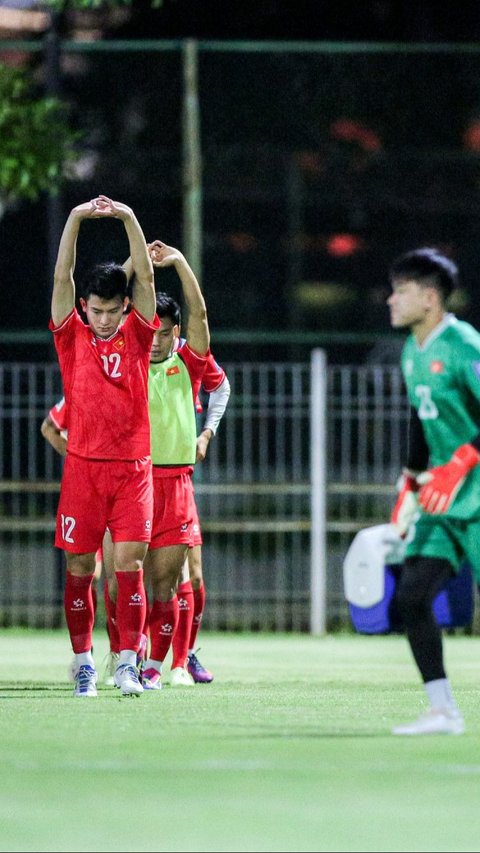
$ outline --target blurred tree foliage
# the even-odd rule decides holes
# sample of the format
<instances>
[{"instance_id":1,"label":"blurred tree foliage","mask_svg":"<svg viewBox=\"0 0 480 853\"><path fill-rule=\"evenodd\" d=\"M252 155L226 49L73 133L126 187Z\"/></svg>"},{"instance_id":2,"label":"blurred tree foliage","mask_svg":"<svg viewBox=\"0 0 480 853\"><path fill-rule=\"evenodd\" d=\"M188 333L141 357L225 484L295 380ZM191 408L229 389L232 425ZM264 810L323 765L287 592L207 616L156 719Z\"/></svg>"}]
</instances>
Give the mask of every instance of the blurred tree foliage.
<instances>
[{"instance_id":1,"label":"blurred tree foliage","mask_svg":"<svg viewBox=\"0 0 480 853\"><path fill-rule=\"evenodd\" d=\"M35 93L29 70L14 69L0 63L0 217L9 204L21 199L36 200L43 191L51 195L57 192L64 178L66 163L76 160L75 144L79 135L70 128L65 105L57 98L49 96L40 97ZM127 7L132 6L134 0L40 0L37 5L58 14L65 12L70 9L89 10ZM163 6L163 0L151 0L152 9Z\"/></svg>"},{"instance_id":2,"label":"blurred tree foliage","mask_svg":"<svg viewBox=\"0 0 480 853\"><path fill-rule=\"evenodd\" d=\"M75 144L79 134L69 128L65 105L55 97L36 97L27 71L10 68L0 63L0 201L3 208L13 201L20 199L36 200L43 190L53 195L62 183L65 163L76 159Z\"/></svg>"}]
</instances>

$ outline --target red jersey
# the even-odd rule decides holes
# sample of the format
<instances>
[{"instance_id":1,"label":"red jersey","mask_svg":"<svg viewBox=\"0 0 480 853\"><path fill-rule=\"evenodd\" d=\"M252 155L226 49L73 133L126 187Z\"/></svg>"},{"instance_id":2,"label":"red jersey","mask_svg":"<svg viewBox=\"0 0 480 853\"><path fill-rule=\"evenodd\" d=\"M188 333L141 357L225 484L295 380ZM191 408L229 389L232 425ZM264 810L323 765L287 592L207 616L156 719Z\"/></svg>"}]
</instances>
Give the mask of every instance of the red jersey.
<instances>
[{"instance_id":1,"label":"red jersey","mask_svg":"<svg viewBox=\"0 0 480 853\"><path fill-rule=\"evenodd\" d=\"M67 407L65 401L65 397L63 397L49 410L48 416L55 426L60 431L67 431Z\"/></svg>"},{"instance_id":2,"label":"red jersey","mask_svg":"<svg viewBox=\"0 0 480 853\"><path fill-rule=\"evenodd\" d=\"M205 368L201 384L205 392L209 394L216 390L221 384L225 377L225 371L218 364L209 350L206 360ZM197 391L195 399L195 406L197 413L202 413L203 407ZM186 344L186 339L179 338L173 350L181 351Z\"/></svg>"},{"instance_id":3,"label":"red jersey","mask_svg":"<svg viewBox=\"0 0 480 853\"><path fill-rule=\"evenodd\" d=\"M208 353L205 369L202 380L202 386L206 393L210 394L219 388L225 377L225 372L218 364L211 353Z\"/></svg>"},{"instance_id":4,"label":"red jersey","mask_svg":"<svg viewBox=\"0 0 480 853\"><path fill-rule=\"evenodd\" d=\"M133 309L114 335L106 341L96 337L74 308L57 328L50 319L49 327L52 331L59 361L66 403L68 408L68 452L88 459L123 460L134 460L150 455L150 427L148 411L148 370L153 334L161 325L157 315L150 323Z\"/></svg>"}]
</instances>

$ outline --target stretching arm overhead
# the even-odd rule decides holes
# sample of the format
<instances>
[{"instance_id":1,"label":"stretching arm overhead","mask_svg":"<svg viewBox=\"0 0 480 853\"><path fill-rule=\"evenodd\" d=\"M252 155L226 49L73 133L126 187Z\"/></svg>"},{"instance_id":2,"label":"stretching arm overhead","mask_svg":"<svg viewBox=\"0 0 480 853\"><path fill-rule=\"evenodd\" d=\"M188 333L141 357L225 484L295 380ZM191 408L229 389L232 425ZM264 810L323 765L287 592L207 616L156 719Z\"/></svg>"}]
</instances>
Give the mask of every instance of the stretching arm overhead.
<instances>
[{"instance_id":1,"label":"stretching arm overhead","mask_svg":"<svg viewBox=\"0 0 480 853\"><path fill-rule=\"evenodd\" d=\"M96 199L89 202L81 204L73 208L66 221L60 241L54 273L54 282L52 296L51 313L54 326L59 326L72 310L75 304L75 289L74 274L76 259L76 245L81 222L87 218L93 218L96 214Z\"/></svg>"},{"instance_id":2,"label":"stretching arm overhead","mask_svg":"<svg viewBox=\"0 0 480 853\"><path fill-rule=\"evenodd\" d=\"M198 280L183 254L177 249L167 245L158 239L147 245L154 267L163 268L170 266L174 266L181 282L183 295L187 310L188 317L186 339L190 347L198 354L204 355L208 352L210 344L210 337L206 305Z\"/></svg>"}]
</instances>

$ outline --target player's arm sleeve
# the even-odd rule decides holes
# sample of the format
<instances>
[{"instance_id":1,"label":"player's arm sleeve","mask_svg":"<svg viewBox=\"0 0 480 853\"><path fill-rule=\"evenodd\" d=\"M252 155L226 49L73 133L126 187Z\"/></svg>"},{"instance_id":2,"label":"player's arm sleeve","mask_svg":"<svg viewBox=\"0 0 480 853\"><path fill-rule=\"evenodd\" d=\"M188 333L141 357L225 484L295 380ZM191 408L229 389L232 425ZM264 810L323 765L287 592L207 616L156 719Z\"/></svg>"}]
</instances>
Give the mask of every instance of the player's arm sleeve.
<instances>
[{"instance_id":1,"label":"player's arm sleeve","mask_svg":"<svg viewBox=\"0 0 480 853\"><path fill-rule=\"evenodd\" d=\"M231 387L228 378L225 376L223 381L218 388L210 393L208 403L205 421L202 430L209 429L215 435L222 417L224 415L231 391Z\"/></svg>"},{"instance_id":2,"label":"player's arm sleeve","mask_svg":"<svg viewBox=\"0 0 480 853\"><path fill-rule=\"evenodd\" d=\"M406 467L409 471L418 472L424 471L428 467L429 455L429 451L423 429L422 423L415 408L411 405L409 417L408 432L407 461Z\"/></svg>"},{"instance_id":3,"label":"player's arm sleeve","mask_svg":"<svg viewBox=\"0 0 480 853\"><path fill-rule=\"evenodd\" d=\"M122 327L125 336L139 351L139 353L143 353L145 349L150 350L153 338L153 334L157 329L161 328L161 322L156 313L151 321L147 320L134 306L132 311L128 315Z\"/></svg>"},{"instance_id":4,"label":"player's arm sleeve","mask_svg":"<svg viewBox=\"0 0 480 853\"><path fill-rule=\"evenodd\" d=\"M48 418L51 420L55 427L59 432L67 429L67 417L66 419L67 408L64 396L48 411Z\"/></svg>"}]
</instances>

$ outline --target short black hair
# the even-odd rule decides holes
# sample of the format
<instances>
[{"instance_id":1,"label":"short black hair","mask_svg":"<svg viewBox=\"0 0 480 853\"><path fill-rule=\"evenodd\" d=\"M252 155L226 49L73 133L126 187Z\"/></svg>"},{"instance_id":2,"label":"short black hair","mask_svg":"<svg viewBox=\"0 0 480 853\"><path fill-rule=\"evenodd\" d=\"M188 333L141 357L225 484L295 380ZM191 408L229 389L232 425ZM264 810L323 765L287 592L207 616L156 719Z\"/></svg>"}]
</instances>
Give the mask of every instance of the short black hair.
<instances>
[{"instance_id":1,"label":"short black hair","mask_svg":"<svg viewBox=\"0 0 480 853\"><path fill-rule=\"evenodd\" d=\"M391 266L389 277L391 282L403 279L412 279L422 286L435 287L441 294L445 302L458 285L458 268L454 261L442 254L438 249L424 247L404 253L394 260Z\"/></svg>"},{"instance_id":2,"label":"short black hair","mask_svg":"<svg viewBox=\"0 0 480 853\"><path fill-rule=\"evenodd\" d=\"M164 292L157 292L156 297L156 313L159 318L169 317L171 320L173 325L180 325L181 321L181 310L179 304L174 299Z\"/></svg>"},{"instance_id":3,"label":"short black hair","mask_svg":"<svg viewBox=\"0 0 480 853\"><path fill-rule=\"evenodd\" d=\"M91 295L95 295L106 301L119 297L123 301L127 294L128 282L126 272L122 266L113 262L106 262L98 264L91 268L84 278L83 285L83 295L86 301Z\"/></svg>"}]
</instances>

